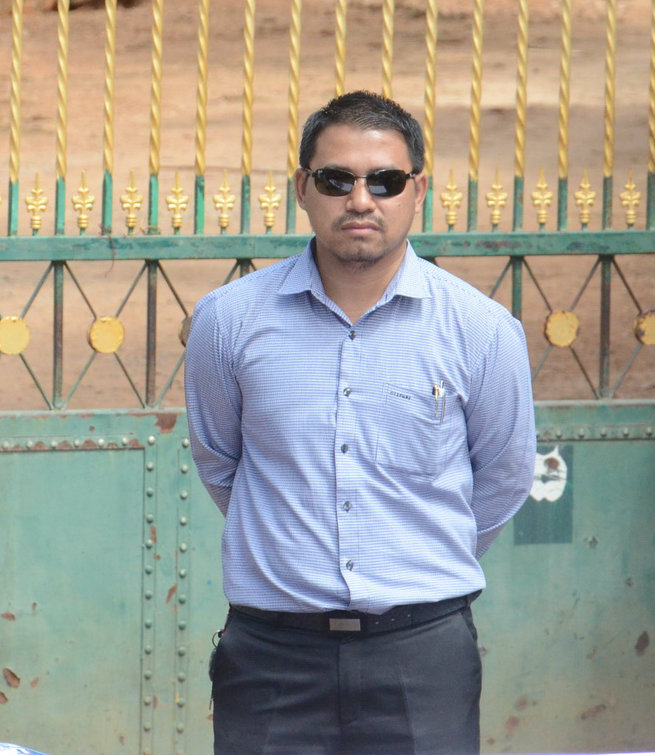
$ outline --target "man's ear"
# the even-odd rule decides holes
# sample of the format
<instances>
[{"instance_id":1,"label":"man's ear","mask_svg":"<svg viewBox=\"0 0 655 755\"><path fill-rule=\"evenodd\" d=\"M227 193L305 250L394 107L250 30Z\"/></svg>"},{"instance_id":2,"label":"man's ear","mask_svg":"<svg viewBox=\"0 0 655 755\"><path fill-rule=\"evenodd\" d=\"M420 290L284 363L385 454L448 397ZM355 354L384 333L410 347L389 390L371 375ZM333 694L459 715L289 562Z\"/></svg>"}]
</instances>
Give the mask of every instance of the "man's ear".
<instances>
[{"instance_id":1,"label":"man's ear","mask_svg":"<svg viewBox=\"0 0 655 755\"><path fill-rule=\"evenodd\" d=\"M415 189L415 214L418 214L421 210L427 193L428 185L428 179L425 172L421 171L414 179Z\"/></svg>"},{"instance_id":2,"label":"man's ear","mask_svg":"<svg viewBox=\"0 0 655 755\"><path fill-rule=\"evenodd\" d=\"M305 209L305 199L309 175L303 168L298 168L294 174L294 185L297 201L301 209Z\"/></svg>"}]
</instances>

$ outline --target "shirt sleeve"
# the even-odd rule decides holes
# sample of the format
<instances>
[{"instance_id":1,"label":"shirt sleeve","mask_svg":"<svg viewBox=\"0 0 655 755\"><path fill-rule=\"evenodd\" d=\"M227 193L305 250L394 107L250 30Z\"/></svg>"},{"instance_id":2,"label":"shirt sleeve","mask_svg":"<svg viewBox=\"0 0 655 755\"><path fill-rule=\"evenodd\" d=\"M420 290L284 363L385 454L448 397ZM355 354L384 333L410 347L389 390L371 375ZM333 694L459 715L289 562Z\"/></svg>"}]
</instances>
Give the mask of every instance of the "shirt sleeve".
<instances>
[{"instance_id":1,"label":"shirt sleeve","mask_svg":"<svg viewBox=\"0 0 655 755\"><path fill-rule=\"evenodd\" d=\"M222 513L226 516L234 477L241 455L241 393L232 369L228 351L219 331L216 312L216 298L211 293L197 304L186 349L185 374L186 401L192 453L200 478Z\"/></svg>"},{"instance_id":2,"label":"shirt sleeve","mask_svg":"<svg viewBox=\"0 0 655 755\"><path fill-rule=\"evenodd\" d=\"M470 394L466 409L468 443L473 475L472 509L477 523L477 545L476 554L478 558L487 550L502 528L523 504L528 496L533 481L536 446L536 437L530 369L524 333L520 323L508 313L499 319L487 349L473 373Z\"/></svg>"}]
</instances>

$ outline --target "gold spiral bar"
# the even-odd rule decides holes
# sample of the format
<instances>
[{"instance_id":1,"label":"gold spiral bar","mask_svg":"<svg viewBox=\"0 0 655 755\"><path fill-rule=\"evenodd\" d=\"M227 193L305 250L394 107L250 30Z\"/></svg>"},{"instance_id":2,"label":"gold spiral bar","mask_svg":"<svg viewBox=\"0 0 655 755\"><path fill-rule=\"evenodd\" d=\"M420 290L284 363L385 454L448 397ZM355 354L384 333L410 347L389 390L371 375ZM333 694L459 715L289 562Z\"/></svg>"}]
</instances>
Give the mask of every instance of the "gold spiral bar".
<instances>
[{"instance_id":1,"label":"gold spiral bar","mask_svg":"<svg viewBox=\"0 0 655 755\"><path fill-rule=\"evenodd\" d=\"M528 42L529 12L528 0L520 0L519 7L517 42L517 80L516 99L515 132L514 171L515 177L524 178L525 170L525 149L527 116Z\"/></svg>"},{"instance_id":2,"label":"gold spiral bar","mask_svg":"<svg viewBox=\"0 0 655 755\"><path fill-rule=\"evenodd\" d=\"M655 171L655 0L651 1L651 19L650 26L651 30L650 51L649 101L649 115L648 119L649 125L648 172L652 175Z\"/></svg>"},{"instance_id":3,"label":"gold spiral bar","mask_svg":"<svg viewBox=\"0 0 655 755\"><path fill-rule=\"evenodd\" d=\"M300 44L302 0L293 0L291 11L289 62L288 122L287 149L287 178L291 179L294 173L297 160L299 120L298 116L299 98L300 63Z\"/></svg>"},{"instance_id":4,"label":"gold spiral bar","mask_svg":"<svg viewBox=\"0 0 655 755\"><path fill-rule=\"evenodd\" d=\"M383 77L383 83L382 92L385 97L392 98L392 92L393 45L394 27L394 10L395 0L383 0L383 57L382 61Z\"/></svg>"},{"instance_id":5,"label":"gold spiral bar","mask_svg":"<svg viewBox=\"0 0 655 755\"><path fill-rule=\"evenodd\" d=\"M425 36L426 50L424 102L424 126L425 158L425 169L428 176L432 176L434 168L433 160L434 144L434 126L436 95L436 65L437 43L437 0L427 0L426 15L426 32Z\"/></svg>"},{"instance_id":6,"label":"gold spiral bar","mask_svg":"<svg viewBox=\"0 0 655 755\"><path fill-rule=\"evenodd\" d=\"M159 175L160 165L161 139L161 90L162 68L163 30L163 0L153 0L152 7L152 40L151 73L150 127L149 160L149 171L151 176Z\"/></svg>"},{"instance_id":7,"label":"gold spiral bar","mask_svg":"<svg viewBox=\"0 0 655 755\"><path fill-rule=\"evenodd\" d=\"M471 92L471 104L469 134L469 179L477 182L479 173L479 156L481 112L482 76L483 20L484 0L474 0L473 29L473 44Z\"/></svg>"},{"instance_id":8,"label":"gold spiral bar","mask_svg":"<svg viewBox=\"0 0 655 755\"><path fill-rule=\"evenodd\" d=\"M568 175L569 114L570 104L571 49L571 10L572 0L562 0L562 19L561 42L560 75L559 106L558 113L558 178L562 180L566 179Z\"/></svg>"},{"instance_id":9,"label":"gold spiral bar","mask_svg":"<svg viewBox=\"0 0 655 755\"><path fill-rule=\"evenodd\" d=\"M242 174L250 177L251 171L253 136L253 103L254 95L253 91L254 71L254 47L255 25L255 0L246 0L244 16L244 55L243 59L244 77L242 128Z\"/></svg>"},{"instance_id":10,"label":"gold spiral bar","mask_svg":"<svg viewBox=\"0 0 655 755\"><path fill-rule=\"evenodd\" d=\"M57 53L57 107L56 130L56 179L65 179L67 171L67 107L68 73L69 29L69 0L58 0Z\"/></svg>"},{"instance_id":11,"label":"gold spiral bar","mask_svg":"<svg viewBox=\"0 0 655 755\"><path fill-rule=\"evenodd\" d=\"M335 12L335 43L336 47L335 54L335 95L339 96L343 94L345 90L345 70L346 46L347 0L337 0Z\"/></svg>"},{"instance_id":12,"label":"gold spiral bar","mask_svg":"<svg viewBox=\"0 0 655 755\"><path fill-rule=\"evenodd\" d=\"M206 168L206 143L207 121L208 83L209 18L209 0L200 0L199 7L198 47L197 57L198 79L196 102L195 159L195 176L204 176Z\"/></svg>"},{"instance_id":13,"label":"gold spiral bar","mask_svg":"<svg viewBox=\"0 0 655 755\"><path fill-rule=\"evenodd\" d=\"M19 179L20 157L21 84L22 52L23 6L23 0L13 0L12 5L11 27L12 43L10 81L10 182L15 185Z\"/></svg>"},{"instance_id":14,"label":"gold spiral bar","mask_svg":"<svg viewBox=\"0 0 655 755\"><path fill-rule=\"evenodd\" d=\"M606 33L605 70L605 94L604 117L604 152L603 173L605 178L612 177L614 166L615 120L615 74L616 52L616 0L606 0L607 10Z\"/></svg>"},{"instance_id":15,"label":"gold spiral bar","mask_svg":"<svg viewBox=\"0 0 655 755\"><path fill-rule=\"evenodd\" d=\"M114 144L114 96L116 49L116 34L117 0L105 0L106 17L105 32L105 46L104 50L105 64L104 98L103 103L103 168L106 173L113 174Z\"/></svg>"}]
</instances>

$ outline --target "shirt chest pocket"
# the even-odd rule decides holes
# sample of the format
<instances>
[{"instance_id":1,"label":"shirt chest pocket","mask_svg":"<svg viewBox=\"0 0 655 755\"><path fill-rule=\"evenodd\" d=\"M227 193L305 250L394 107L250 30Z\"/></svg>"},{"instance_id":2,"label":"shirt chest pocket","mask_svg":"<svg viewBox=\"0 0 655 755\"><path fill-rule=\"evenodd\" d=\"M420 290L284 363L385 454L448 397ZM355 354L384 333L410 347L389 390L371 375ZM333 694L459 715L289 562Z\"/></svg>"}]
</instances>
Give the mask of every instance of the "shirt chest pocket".
<instances>
[{"instance_id":1,"label":"shirt chest pocket","mask_svg":"<svg viewBox=\"0 0 655 755\"><path fill-rule=\"evenodd\" d=\"M406 473L431 476L441 471L446 455L446 446L450 428L450 424L447 408L443 406L444 393L438 399L428 391L422 392L392 384L385 384L384 402L381 408L376 449L376 462L382 466L395 468Z\"/></svg>"}]
</instances>

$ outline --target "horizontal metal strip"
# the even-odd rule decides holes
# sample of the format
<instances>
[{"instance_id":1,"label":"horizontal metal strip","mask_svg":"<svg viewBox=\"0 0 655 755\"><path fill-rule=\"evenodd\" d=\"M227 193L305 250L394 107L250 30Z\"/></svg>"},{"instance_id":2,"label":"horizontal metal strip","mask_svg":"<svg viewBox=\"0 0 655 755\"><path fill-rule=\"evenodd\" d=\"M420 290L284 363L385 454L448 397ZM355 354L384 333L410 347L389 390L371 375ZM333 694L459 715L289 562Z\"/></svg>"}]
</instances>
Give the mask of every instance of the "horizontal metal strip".
<instances>
[{"instance_id":1,"label":"horizontal metal strip","mask_svg":"<svg viewBox=\"0 0 655 755\"><path fill-rule=\"evenodd\" d=\"M280 259L298 254L311 237L307 235L241 234L204 235L81 236L20 236L0 237L0 259L6 261L123 260L143 259L154 260L185 259ZM543 255L611 255L646 254L655 252L655 230L606 231L515 232L417 233L410 236L417 253L425 257L495 257Z\"/></svg>"}]
</instances>

